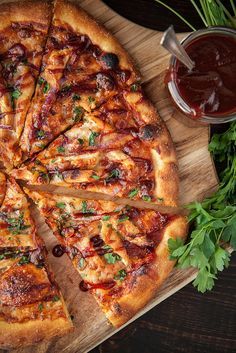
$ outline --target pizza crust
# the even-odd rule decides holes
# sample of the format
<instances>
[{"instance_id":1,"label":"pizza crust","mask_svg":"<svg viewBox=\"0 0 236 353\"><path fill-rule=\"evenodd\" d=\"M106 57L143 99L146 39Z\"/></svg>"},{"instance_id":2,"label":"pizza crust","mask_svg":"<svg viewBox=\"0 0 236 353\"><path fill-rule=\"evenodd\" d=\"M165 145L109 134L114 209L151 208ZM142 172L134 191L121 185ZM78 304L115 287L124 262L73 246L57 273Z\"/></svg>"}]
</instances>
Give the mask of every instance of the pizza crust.
<instances>
[{"instance_id":1,"label":"pizza crust","mask_svg":"<svg viewBox=\"0 0 236 353\"><path fill-rule=\"evenodd\" d=\"M54 337L58 336L62 336L72 331L72 324L69 318L65 318L61 317L56 319L53 321L49 319L43 321L39 320L31 321L23 323L9 323L0 321L0 333L1 331L0 340L0 346L4 349L9 349L18 348L29 345L36 344L43 340L49 340Z\"/></svg>"},{"instance_id":2,"label":"pizza crust","mask_svg":"<svg viewBox=\"0 0 236 353\"><path fill-rule=\"evenodd\" d=\"M56 0L55 2L54 13L56 24L60 25L60 22L67 24L72 28L75 32L87 35L95 45L97 45L104 51L108 53L113 53L118 56L121 69L131 71L131 76L127 83L130 84L140 79L140 75L138 71L135 67L131 58L115 38L103 25L99 23L86 12L81 8L75 2L62 0Z\"/></svg>"},{"instance_id":3,"label":"pizza crust","mask_svg":"<svg viewBox=\"0 0 236 353\"><path fill-rule=\"evenodd\" d=\"M0 4L0 31L7 27L13 22L17 22L32 21L39 23L39 25L43 25L47 26L48 23L51 16L51 7L50 1L37 0L33 1L33 0L23 1L4 2Z\"/></svg>"},{"instance_id":4,"label":"pizza crust","mask_svg":"<svg viewBox=\"0 0 236 353\"><path fill-rule=\"evenodd\" d=\"M152 265L147 274L140 275L137 279L131 291L127 294L116 300L111 301L110 307L105 307L104 310L109 321L116 327L120 327L134 316L140 310L154 297L156 293L170 273L176 262L169 259L168 242L169 238L178 238L185 239L187 234L188 227L186 218L178 215L165 229L163 238L156 250L156 260Z\"/></svg>"}]
</instances>

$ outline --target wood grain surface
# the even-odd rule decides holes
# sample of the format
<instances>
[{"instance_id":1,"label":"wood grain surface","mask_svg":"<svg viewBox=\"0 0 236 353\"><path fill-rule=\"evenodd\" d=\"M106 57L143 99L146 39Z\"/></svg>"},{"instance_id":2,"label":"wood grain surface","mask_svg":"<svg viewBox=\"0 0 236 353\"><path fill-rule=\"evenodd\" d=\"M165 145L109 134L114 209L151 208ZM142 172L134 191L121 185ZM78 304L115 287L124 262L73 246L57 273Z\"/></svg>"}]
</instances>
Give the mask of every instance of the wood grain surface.
<instances>
[{"instance_id":1,"label":"wood grain surface","mask_svg":"<svg viewBox=\"0 0 236 353\"><path fill-rule=\"evenodd\" d=\"M104 23L111 32L117 37L134 59L142 74L144 87L147 94L156 106L161 116L166 122L175 143L178 156L181 183L180 200L182 204L195 200L200 200L215 189L217 180L213 164L207 149L208 141L208 127L188 128L173 117L174 110L163 83L163 79L168 63L168 56L159 44L161 33L141 27L130 22L116 14L99 0L85 0L77 2L97 19ZM37 224L39 233L45 241L49 251L49 260L56 275L57 280L61 288L70 312L74 316L75 331L66 337L32 347L12 351L12 353L53 353L64 352L73 353L78 352L82 353L87 352L117 331L108 324L103 314L90 294L81 292L79 288L80 277L73 268L69 260L65 255L60 258L53 257L50 250L57 243L52 234L40 216L36 208L32 205L33 214ZM180 271L175 269L151 303L132 320L134 320L155 306L190 282L195 277L195 271L191 269Z\"/></svg>"}]
</instances>

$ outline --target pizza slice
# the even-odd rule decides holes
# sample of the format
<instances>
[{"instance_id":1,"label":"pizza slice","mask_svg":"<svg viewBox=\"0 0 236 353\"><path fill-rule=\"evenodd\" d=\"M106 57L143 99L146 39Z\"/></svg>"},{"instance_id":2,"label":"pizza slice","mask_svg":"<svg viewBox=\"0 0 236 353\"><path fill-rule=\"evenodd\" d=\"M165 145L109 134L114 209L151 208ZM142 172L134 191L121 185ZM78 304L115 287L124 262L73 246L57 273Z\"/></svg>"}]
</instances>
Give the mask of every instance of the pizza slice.
<instances>
[{"instance_id":1,"label":"pizza slice","mask_svg":"<svg viewBox=\"0 0 236 353\"><path fill-rule=\"evenodd\" d=\"M1 93L3 92L1 87L4 83L4 94L0 99L1 118L0 131L1 135L0 146L0 150L5 166L9 168L20 163L21 159L21 152L19 148L19 141L24 125L25 119L35 87L35 83L40 71L41 61L50 21L51 13L51 6L49 2L41 0L37 1L30 1L5 3L0 5L0 35L1 39L0 50L0 83ZM6 100L2 106L3 99Z\"/></svg>"},{"instance_id":2,"label":"pizza slice","mask_svg":"<svg viewBox=\"0 0 236 353\"><path fill-rule=\"evenodd\" d=\"M60 291L46 260L46 250L43 241L38 236L36 232L34 223L30 215L27 201L25 196L19 187L13 179L6 180L4 174L0 173L1 189L3 192L3 201L0 208L0 333L0 347L7 349L20 347L36 343L44 339L49 339L55 336L60 336L65 334L72 329L72 324Z\"/></svg>"},{"instance_id":3,"label":"pizza slice","mask_svg":"<svg viewBox=\"0 0 236 353\"><path fill-rule=\"evenodd\" d=\"M30 184L50 184L76 188L80 190L105 194L111 197L117 196L133 200L150 201L164 205L177 206L178 190L178 180L176 164L176 157L171 139L164 125L158 117L153 107L143 96L142 92L123 92L117 96L113 97L105 103L95 113L82 113L73 127L62 134L34 158L19 169L13 170L12 175L17 178L28 180ZM140 100L143 101L139 112Z\"/></svg>"},{"instance_id":4,"label":"pizza slice","mask_svg":"<svg viewBox=\"0 0 236 353\"><path fill-rule=\"evenodd\" d=\"M84 110L89 112L95 109L109 98L117 94L119 90L130 85L138 79L138 75L128 55L111 34L80 8L71 2L59 0L55 2L52 25L47 44L41 72L33 101L27 117L25 126L21 140L21 148L29 157L41 150L58 135L77 121Z\"/></svg>"},{"instance_id":5,"label":"pizza slice","mask_svg":"<svg viewBox=\"0 0 236 353\"><path fill-rule=\"evenodd\" d=\"M75 267L79 272L82 278L79 286L82 291L91 291L100 306L111 323L116 327L120 326L127 321L153 297L160 286L173 268L174 264L169 258L167 242L171 238L185 238L187 229L186 220L183 216L171 216L152 210L143 210L116 204L110 201L88 200L59 195L33 191L25 189L26 193L34 200L49 226L71 259Z\"/></svg>"}]
</instances>

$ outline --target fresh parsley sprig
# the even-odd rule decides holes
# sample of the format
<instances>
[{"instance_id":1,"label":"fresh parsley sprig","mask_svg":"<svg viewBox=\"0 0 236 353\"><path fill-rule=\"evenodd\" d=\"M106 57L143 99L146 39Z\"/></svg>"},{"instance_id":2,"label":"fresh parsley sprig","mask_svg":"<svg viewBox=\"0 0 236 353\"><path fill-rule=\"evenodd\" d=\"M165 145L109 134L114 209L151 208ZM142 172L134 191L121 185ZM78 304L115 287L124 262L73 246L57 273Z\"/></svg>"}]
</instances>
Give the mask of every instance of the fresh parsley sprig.
<instances>
[{"instance_id":1,"label":"fresh parsley sprig","mask_svg":"<svg viewBox=\"0 0 236 353\"><path fill-rule=\"evenodd\" d=\"M225 163L225 168L222 173L220 185L217 191L211 196L207 198L201 203L195 202L186 207L190 210L189 221L192 225L194 230L191 231L189 240L185 245L182 239L170 239L168 244L170 253L170 258L177 261L177 267L181 268L194 267L198 269L198 274L193 284L201 292L212 289L218 273L228 266L230 258L230 254L223 244L227 241L236 251L236 121L232 123L227 131L221 134L217 134L213 135L209 148L214 158L221 162Z\"/></svg>"}]
</instances>

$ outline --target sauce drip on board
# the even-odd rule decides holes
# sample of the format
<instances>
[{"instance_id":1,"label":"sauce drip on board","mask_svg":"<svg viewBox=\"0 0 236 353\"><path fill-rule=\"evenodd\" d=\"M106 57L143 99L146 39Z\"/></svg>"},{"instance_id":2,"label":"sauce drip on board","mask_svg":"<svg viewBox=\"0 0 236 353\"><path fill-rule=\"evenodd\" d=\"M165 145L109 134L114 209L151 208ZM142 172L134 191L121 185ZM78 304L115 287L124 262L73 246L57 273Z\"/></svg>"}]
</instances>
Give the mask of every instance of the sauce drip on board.
<instances>
[{"instance_id":1,"label":"sauce drip on board","mask_svg":"<svg viewBox=\"0 0 236 353\"><path fill-rule=\"evenodd\" d=\"M195 119L204 115L216 116L228 115L236 111L236 87L235 83L236 75L236 38L225 35L217 34L209 34L201 37L188 44L185 48L190 57L195 63L194 69L190 70L181 63L177 61L176 72L174 72L177 87L180 95L183 99L195 112Z\"/></svg>"}]
</instances>

